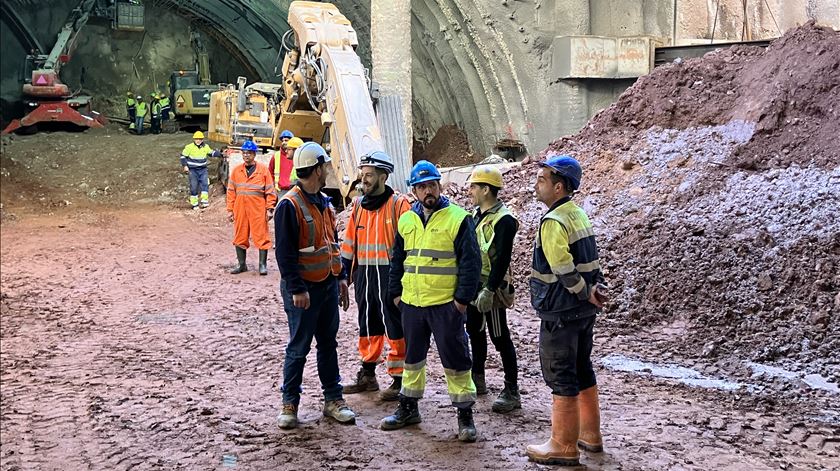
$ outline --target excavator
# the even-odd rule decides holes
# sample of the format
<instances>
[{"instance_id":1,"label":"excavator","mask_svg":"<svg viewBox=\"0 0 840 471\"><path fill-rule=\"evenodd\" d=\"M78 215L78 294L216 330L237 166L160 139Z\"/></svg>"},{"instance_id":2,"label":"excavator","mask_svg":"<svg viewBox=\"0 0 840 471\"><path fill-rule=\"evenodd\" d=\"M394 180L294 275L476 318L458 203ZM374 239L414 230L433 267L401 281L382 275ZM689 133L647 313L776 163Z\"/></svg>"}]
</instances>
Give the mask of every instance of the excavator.
<instances>
[{"instance_id":1,"label":"excavator","mask_svg":"<svg viewBox=\"0 0 840 471\"><path fill-rule=\"evenodd\" d=\"M49 54L42 54L38 50L26 56L26 71L27 79L23 86L24 101L29 112L22 118L13 120L2 132L3 135L17 131L31 133L37 131L38 123L70 123L79 127L102 127L106 122L105 117L91 110L91 97L70 90L69 86L61 82L59 74L62 65L69 61L79 33L88 20L96 4L95 0L83 0L72 10L57 37L56 41Z\"/></svg>"},{"instance_id":2,"label":"excavator","mask_svg":"<svg viewBox=\"0 0 840 471\"><path fill-rule=\"evenodd\" d=\"M281 131L287 129L302 140L319 142L332 156L332 165L325 190L343 202L355 189L358 161L365 153L385 149L371 96L371 81L356 51L358 38L349 20L332 4L306 1L293 1L289 9L288 22L291 28L282 41L285 54L280 71L282 82L278 84L254 83L246 87L242 77L237 85L212 93L209 126L210 139L228 146L228 159L220 165L219 179L225 184L229 166L242 159L237 147L249 138L265 149L279 149Z\"/></svg>"},{"instance_id":3,"label":"excavator","mask_svg":"<svg viewBox=\"0 0 840 471\"><path fill-rule=\"evenodd\" d=\"M170 99L176 119L184 121L194 119L203 120L209 114L210 96L219 87L211 85L209 57L200 34L197 30L190 30L190 40L194 53L195 70L174 70L169 78Z\"/></svg>"}]
</instances>

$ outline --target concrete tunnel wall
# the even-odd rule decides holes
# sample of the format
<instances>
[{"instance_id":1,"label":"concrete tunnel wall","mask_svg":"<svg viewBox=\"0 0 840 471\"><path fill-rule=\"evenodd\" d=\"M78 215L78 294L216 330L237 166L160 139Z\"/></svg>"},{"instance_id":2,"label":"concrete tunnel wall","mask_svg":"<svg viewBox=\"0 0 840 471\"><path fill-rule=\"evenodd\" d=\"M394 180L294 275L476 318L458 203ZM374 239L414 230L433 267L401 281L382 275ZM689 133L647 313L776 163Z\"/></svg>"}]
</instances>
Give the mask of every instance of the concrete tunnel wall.
<instances>
[{"instance_id":1,"label":"concrete tunnel wall","mask_svg":"<svg viewBox=\"0 0 840 471\"><path fill-rule=\"evenodd\" d=\"M576 34L615 36L651 35L685 44L708 38L735 40L742 33L743 15L740 0L709 2L705 0L412 0L411 5L411 76L413 131L416 138L427 142L442 125L455 124L465 130L474 150L485 155L500 138L521 139L533 153L557 137L577 131L593 114L613 101L633 80L559 80L551 76L551 47L554 36ZM209 47L213 82L230 82L243 73L251 81L271 81L282 34L289 28L286 21L289 0L198 0L185 7L182 2L160 0L146 3L147 31L143 33L112 32L107 25L93 19L83 31L75 57L62 73L65 81L76 86L82 67L86 67L86 88L106 112L120 112L123 92L128 87L150 90L154 84L163 86L170 71L191 60L187 30L191 21L200 25ZM747 17L755 38L775 37L782 31L813 18L836 28L840 27L840 3L835 0L772 0L748 3ZM75 0L10 0L44 44L51 44ZM4 22L0 22L2 62L1 91L4 100L15 100L20 94L19 74L25 53ZM371 1L336 0L336 4L354 25L360 40L359 52L365 65L370 66ZM393 44L394 51L408 45Z\"/></svg>"}]
</instances>

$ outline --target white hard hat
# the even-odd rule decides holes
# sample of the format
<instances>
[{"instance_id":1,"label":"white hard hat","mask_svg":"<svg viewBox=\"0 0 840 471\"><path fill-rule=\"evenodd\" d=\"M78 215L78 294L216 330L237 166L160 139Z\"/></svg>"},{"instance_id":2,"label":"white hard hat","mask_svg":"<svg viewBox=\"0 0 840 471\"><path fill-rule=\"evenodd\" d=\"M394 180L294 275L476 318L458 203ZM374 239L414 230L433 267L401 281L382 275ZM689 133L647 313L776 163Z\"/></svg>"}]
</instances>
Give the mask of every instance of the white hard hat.
<instances>
[{"instance_id":1,"label":"white hard hat","mask_svg":"<svg viewBox=\"0 0 840 471\"><path fill-rule=\"evenodd\" d=\"M317 165L319 163L326 163L331 161L330 157L322 146L314 142L306 142L295 151L293 161L293 165L296 170L307 168Z\"/></svg>"},{"instance_id":2,"label":"white hard hat","mask_svg":"<svg viewBox=\"0 0 840 471\"><path fill-rule=\"evenodd\" d=\"M361 157L359 167L370 166L381 169L387 172L388 174L393 173L394 169L393 161L389 155L382 151L373 151Z\"/></svg>"}]
</instances>

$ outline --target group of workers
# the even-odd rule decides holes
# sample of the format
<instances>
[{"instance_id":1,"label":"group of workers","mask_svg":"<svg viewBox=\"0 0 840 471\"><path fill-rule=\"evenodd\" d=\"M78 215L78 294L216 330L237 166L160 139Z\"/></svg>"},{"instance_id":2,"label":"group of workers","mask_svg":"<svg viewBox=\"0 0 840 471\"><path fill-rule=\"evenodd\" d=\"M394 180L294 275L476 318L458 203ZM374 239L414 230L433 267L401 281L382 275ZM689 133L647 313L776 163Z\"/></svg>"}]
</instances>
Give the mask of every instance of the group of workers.
<instances>
[{"instance_id":1,"label":"group of workers","mask_svg":"<svg viewBox=\"0 0 840 471\"><path fill-rule=\"evenodd\" d=\"M144 123L146 116L150 116L150 132L153 134L160 134L162 130L162 123L170 120L171 105L169 96L162 93L151 93L148 105L139 94L135 96L133 92L128 90L126 100L126 109L129 121L129 130L133 130L136 134L141 135L144 133Z\"/></svg>"},{"instance_id":2,"label":"group of workers","mask_svg":"<svg viewBox=\"0 0 840 471\"><path fill-rule=\"evenodd\" d=\"M423 421L418 404L426 388L427 354L434 336L452 405L457 409L458 440L473 443L478 437L472 410L478 395L488 394L484 370L488 335L502 358L505 385L491 410L503 414L521 408L516 351L507 323L506 309L513 306L514 288L510 265L514 240L519 224L515 215L499 197L504 186L501 172L492 165L477 167L468 179L474 210L471 214L442 195L441 174L434 164L421 160L412 169L408 182L413 198L398 193L386 183L395 168L391 157L380 150L360 158L360 195L353 202L343 238L339 238L335 209L323 191L331 159L322 146L282 133L282 146L268 166L256 162L257 147L251 140L242 145L243 163L231 170L227 193L227 210L235 228L236 266L231 274L248 271L245 258L250 239L259 250L259 274L267 274L267 252L272 244L267 225L274 218L275 254L281 276L280 288L290 332L285 352L282 388L282 411L276 420L283 430L297 427L304 367L313 339L317 340L317 369L324 395L323 414L343 424L354 424L356 416L343 395L378 391L379 400L399 402L393 414L381 419L380 429L394 430ZM539 164L534 194L548 209L541 219L533 251L532 272L529 283L532 305L540 319L539 348L543 377L552 393L550 438L543 444L526 446L528 458L539 463L578 466L580 449L602 452L598 391L590 357L595 317L606 301L594 232L585 212L571 200L583 177L579 163L571 157L554 155ZM358 311L360 367L354 383L342 387L337 352L339 307L346 311L350 306L349 285L354 283ZM196 135L182 154L182 164L191 174L191 205L201 189L200 205L206 205L206 159L217 154ZM384 364L392 384L381 390L375 373L388 343Z\"/></svg>"}]
</instances>

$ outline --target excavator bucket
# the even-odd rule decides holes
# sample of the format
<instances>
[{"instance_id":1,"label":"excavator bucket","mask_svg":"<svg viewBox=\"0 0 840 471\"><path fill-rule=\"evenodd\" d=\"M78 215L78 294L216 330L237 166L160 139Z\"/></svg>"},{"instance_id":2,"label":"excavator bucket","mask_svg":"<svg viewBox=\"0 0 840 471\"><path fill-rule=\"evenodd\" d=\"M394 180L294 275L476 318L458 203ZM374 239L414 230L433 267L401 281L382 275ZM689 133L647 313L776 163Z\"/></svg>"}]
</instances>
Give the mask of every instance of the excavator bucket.
<instances>
[{"instance_id":1,"label":"excavator bucket","mask_svg":"<svg viewBox=\"0 0 840 471\"><path fill-rule=\"evenodd\" d=\"M45 122L60 123L58 122L71 123L81 127L102 128L107 121L105 117L93 111L90 116L81 113L72 107L67 101L43 102L36 108L24 117L18 120L13 120L0 134L5 135L22 128Z\"/></svg>"}]
</instances>

